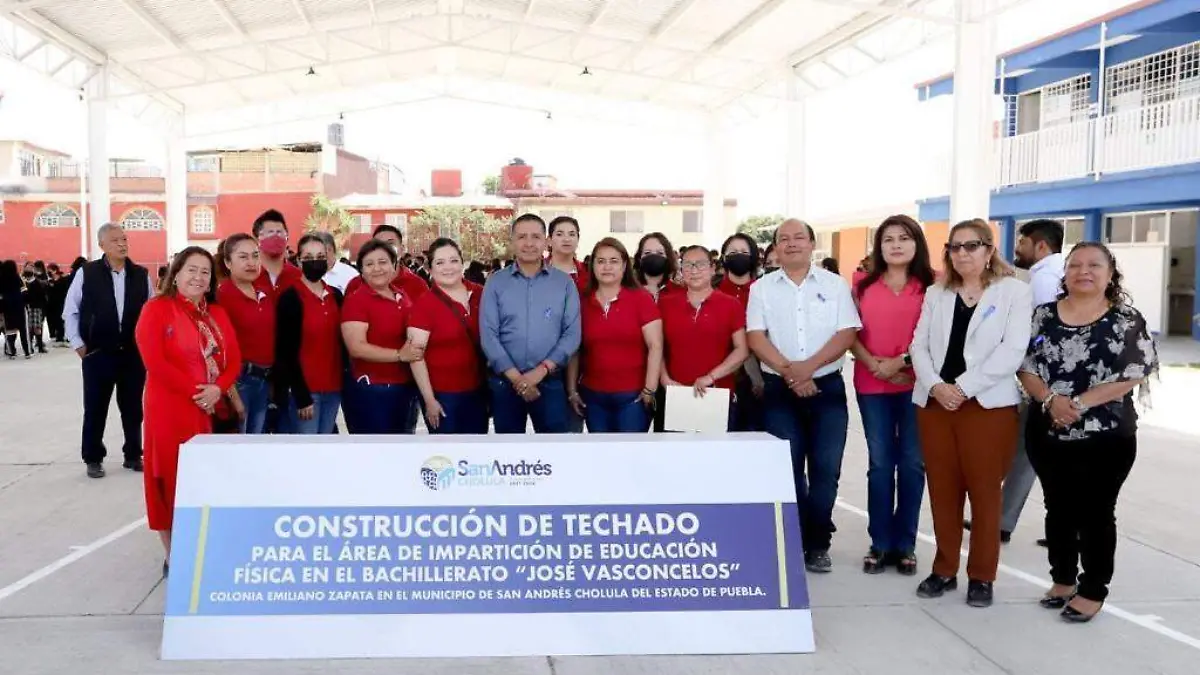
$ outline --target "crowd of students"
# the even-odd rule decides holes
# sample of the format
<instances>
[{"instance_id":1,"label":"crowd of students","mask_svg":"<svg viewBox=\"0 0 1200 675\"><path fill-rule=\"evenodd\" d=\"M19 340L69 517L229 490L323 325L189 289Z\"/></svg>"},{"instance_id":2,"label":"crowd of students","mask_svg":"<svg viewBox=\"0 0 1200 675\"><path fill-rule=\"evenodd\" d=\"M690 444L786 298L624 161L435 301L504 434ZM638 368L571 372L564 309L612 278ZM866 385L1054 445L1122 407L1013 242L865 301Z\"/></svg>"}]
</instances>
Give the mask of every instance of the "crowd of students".
<instances>
[{"instance_id":1,"label":"crowd of students","mask_svg":"<svg viewBox=\"0 0 1200 675\"><path fill-rule=\"evenodd\" d=\"M48 329L50 342L62 346L66 345L62 312L72 273L87 261L79 257L67 272L55 264L46 265L42 260L27 262L20 268L14 260L0 261L0 339L3 343L3 354L9 360L16 360L18 342L25 360L36 354L48 354L46 335Z\"/></svg>"},{"instance_id":2,"label":"crowd of students","mask_svg":"<svg viewBox=\"0 0 1200 675\"><path fill-rule=\"evenodd\" d=\"M470 266L456 241L438 238L422 255L419 273L406 266L402 232L385 224L357 251L356 266L340 262L331 236L311 231L294 241L281 215L272 210L221 244L217 257L196 246L177 253L155 296L148 274L126 259L125 235L113 224L99 231L105 257L84 266L68 290L64 332L83 360L85 380L84 458L91 476L103 477L103 416L115 385L126 426L125 467L144 471L149 522L169 551L178 446L199 433L336 433L340 416L350 434L413 434L421 416L432 434L540 433L642 433L663 428L664 387L686 386L702 397L714 386L730 390L729 431L767 431L790 442L807 571L829 573L833 520L849 418L847 385L841 372L848 352L854 355L853 384L868 444L869 548L862 571L917 574L916 533L926 481L938 545L931 572L916 588L921 597L937 597L956 588L965 504L971 505L967 603L991 606L1002 540L1011 532L1003 491L1025 464L1041 479L1047 508L1046 533L1054 585L1040 602L1071 622L1089 621L1103 605L1113 568L1116 498L1136 455L1135 391L1157 368L1155 348L1140 314L1131 305L1112 255L1103 244L1086 241L1062 256L1062 223L1039 220L1022 227L1016 263L1034 271L1032 290L1002 258L985 221L966 221L952 227L938 277L921 226L905 215L884 220L853 284L812 261L815 233L802 220L785 220L765 253L751 237L735 233L715 254L698 245L677 250L661 232L644 235L634 250L606 237L580 262L578 221L523 214L511 222L512 263ZM145 450L142 464L142 405L135 411L120 389L140 392L144 380Z\"/></svg>"}]
</instances>

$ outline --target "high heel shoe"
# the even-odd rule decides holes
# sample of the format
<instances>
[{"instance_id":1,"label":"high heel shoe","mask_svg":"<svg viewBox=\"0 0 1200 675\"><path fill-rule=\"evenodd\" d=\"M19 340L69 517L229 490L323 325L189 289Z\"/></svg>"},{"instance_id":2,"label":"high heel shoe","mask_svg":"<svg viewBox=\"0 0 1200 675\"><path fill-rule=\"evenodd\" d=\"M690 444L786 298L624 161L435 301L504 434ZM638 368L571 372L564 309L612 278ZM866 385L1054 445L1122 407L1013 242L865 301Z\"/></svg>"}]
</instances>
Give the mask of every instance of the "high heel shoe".
<instances>
[{"instance_id":1,"label":"high heel shoe","mask_svg":"<svg viewBox=\"0 0 1200 675\"><path fill-rule=\"evenodd\" d=\"M1065 608L1068 602L1074 597L1074 593L1062 596L1046 595L1039 600L1039 605L1043 608L1048 609L1061 610Z\"/></svg>"},{"instance_id":2,"label":"high heel shoe","mask_svg":"<svg viewBox=\"0 0 1200 675\"><path fill-rule=\"evenodd\" d=\"M1102 610L1103 604L1092 614L1086 614L1068 605L1064 607L1060 615L1064 621L1072 623L1086 623L1091 621Z\"/></svg>"}]
</instances>

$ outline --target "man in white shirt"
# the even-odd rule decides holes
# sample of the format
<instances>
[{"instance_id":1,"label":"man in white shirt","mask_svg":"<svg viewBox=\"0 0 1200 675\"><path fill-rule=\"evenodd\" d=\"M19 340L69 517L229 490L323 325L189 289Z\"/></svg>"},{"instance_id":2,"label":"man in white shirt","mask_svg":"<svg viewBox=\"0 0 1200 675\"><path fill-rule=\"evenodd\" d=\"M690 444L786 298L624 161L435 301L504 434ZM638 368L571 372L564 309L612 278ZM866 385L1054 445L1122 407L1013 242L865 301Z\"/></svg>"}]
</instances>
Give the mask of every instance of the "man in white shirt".
<instances>
[{"instance_id":1,"label":"man in white shirt","mask_svg":"<svg viewBox=\"0 0 1200 675\"><path fill-rule=\"evenodd\" d=\"M1060 221L1041 219L1028 222L1021 226L1014 252L1014 263L1017 268L1028 270L1034 306L1057 301L1062 288L1065 260L1062 250L1064 238L1064 226ZM1001 527L1001 542L1007 543L1016 527L1036 476L1026 453L1025 433L1028 405L1023 401L1019 408L1021 419L1016 454L1003 484L1003 504ZM1046 539L1037 539L1038 545L1045 546ZM970 530L970 521L964 521L964 527Z\"/></svg>"},{"instance_id":2,"label":"man in white shirt","mask_svg":"<svg viewBox=\"0 0 1200 675\"><path fill-rule=\"evenodd\" d=\"M832 514L836 499L848 425L847 395L840 368L861 324L847 281L811 263L815 237L812 228L802 220L788 219L776 230L774 246L781 268L764 276L750 288L747 316L748 344L762 366L764 381L764 419L766 432L790 441L806 565L809 572L822 573L831 571L829 551L833 529Z\"/></svg>"}]
</instances>

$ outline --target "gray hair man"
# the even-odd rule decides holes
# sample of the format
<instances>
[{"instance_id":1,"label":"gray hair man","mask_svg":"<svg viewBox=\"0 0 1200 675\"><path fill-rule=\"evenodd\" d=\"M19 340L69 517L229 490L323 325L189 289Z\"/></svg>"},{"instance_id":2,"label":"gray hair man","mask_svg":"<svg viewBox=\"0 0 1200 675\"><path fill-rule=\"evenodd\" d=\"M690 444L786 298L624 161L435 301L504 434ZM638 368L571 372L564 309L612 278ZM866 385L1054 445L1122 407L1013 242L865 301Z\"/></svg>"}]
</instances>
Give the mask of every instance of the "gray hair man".
<instances>
[{"instance_id":1,"label":"gray hair man","mask_svg":"<svg viewBox=\"0 0 1200 675\"><path fill-rule=\"evenodd\" d=\"M115 388L124 434L124 467L133 471L142 472L142 399L145 382L145 370L134 339L134 331L144 304L155 295L155 283L146 269L128 259L129 244L124 230L116 223L106 223L97 230L98 243L103 252L103 257L87 263L75 274L68 291L63 313L66 337L82 361L84 408L82 436L82 456L89 478L102 478L105 474L103 463L107 453L103 440L110 402Z\"/></svg>"}]
</instances>

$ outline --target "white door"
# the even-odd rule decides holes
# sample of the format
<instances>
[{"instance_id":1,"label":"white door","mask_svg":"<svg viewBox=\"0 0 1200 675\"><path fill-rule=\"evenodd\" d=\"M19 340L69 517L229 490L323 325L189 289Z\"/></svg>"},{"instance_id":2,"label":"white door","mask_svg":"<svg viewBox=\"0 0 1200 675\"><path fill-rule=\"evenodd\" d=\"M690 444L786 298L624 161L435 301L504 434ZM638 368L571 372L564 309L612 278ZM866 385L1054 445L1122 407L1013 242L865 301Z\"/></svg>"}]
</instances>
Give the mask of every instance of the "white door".
<instances>
[{"instance_id":1,"label":"white door","mask_svg":"<svg viewBox=\"0 0 1200 675\"><path fill-rule=\"evenodd\" d=\"M1117 261L1118 268L1124 276L1123 285L1131 297L1133 305L1145 318L1149 330L1153 333L1166 333L1166 327L1168 292L1168 279L1167 274L1169 267L1168 247L1164 244L1109 244L1110 248Z\"/></svg>"}]
</instances>

